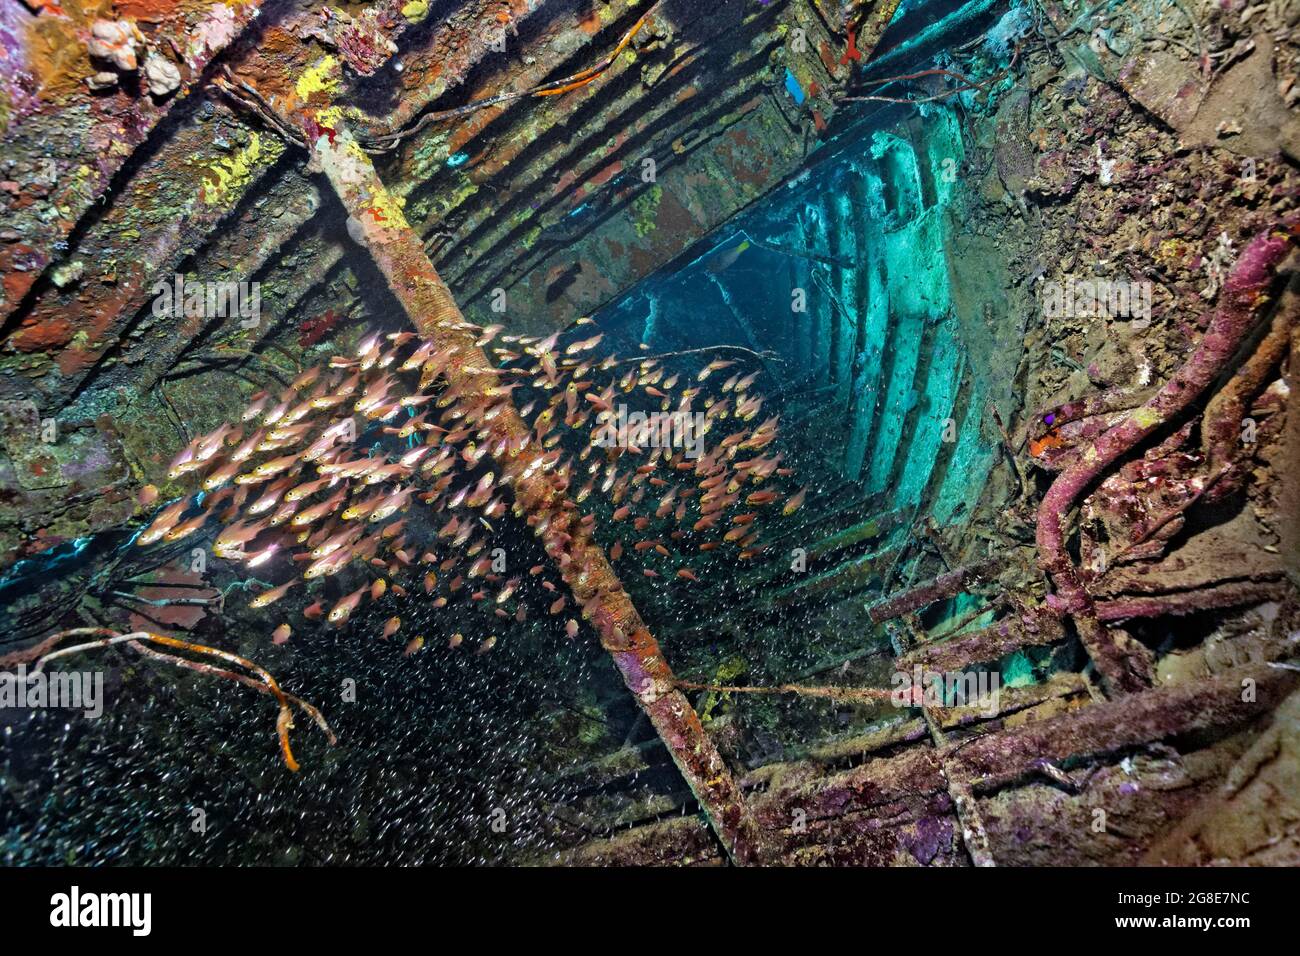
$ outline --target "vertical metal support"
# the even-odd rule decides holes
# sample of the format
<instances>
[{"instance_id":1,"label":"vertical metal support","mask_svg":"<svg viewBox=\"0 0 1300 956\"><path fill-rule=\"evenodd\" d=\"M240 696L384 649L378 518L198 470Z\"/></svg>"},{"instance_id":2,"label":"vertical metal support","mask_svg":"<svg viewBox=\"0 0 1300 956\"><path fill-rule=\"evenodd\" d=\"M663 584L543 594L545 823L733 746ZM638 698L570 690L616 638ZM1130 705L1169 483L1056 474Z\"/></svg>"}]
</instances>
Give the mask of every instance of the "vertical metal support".
<instances>
[{"instance_id":1,"label":"vertical metal support","mask_svg":"<svg viewBox=\"0 0 1300 956\"><path fill-rule=\"evenodd\" d=\"M974 866L981 867L993 867L997 865L991 850L988 834L966 774L948 758L953 751L938 721L922 697L915 699L930 735L956 818L961 827L963 843ZM907 651L913 643L910 634L896 622L890 621L884 624L897 658ZM913 688L914 693L923 694L923 688Z\"/></svg>"},{"instance_id":2,"label":"vertical metal support","mask_svg":"<svg viewBox=\"0 0 1300 956\"><path fill-rule=\"evenodd\" d=\"M708 737L655 641L558 478L548 468L536 466L542 454L537 442L526 442L530 431L510 400L488 426L493 433L488 445L495 450L504 438L506 451L494 457L503 479L513 487L515 513L532 526L640 706L644 709L734 864L760 862L760 832L727 766ZM354 229L419 332L441 350L454 351L455 358L445 374L449 385L463 395L493 395L498 382L489 359L477 344L450 292L426 254L419 235L406 223L400 202L384 186L369 159L346 128L339 109L331 104L318 107L304 106L297 116L311 150L313 165L323 171L353 221Z\"/></svg>"}]
</instances>

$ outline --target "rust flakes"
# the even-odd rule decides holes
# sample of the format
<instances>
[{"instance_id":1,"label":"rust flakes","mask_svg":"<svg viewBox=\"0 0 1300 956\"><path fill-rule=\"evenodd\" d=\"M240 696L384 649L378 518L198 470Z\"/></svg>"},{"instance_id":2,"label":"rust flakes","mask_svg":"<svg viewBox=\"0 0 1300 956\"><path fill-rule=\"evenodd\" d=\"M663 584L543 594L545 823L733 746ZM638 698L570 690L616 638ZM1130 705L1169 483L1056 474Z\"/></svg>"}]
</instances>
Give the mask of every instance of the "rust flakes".
<instances>
[{"instance_id":1,"label":"rust flakes","mask_svg":"<svg viewBox=\"0 0 1300 956\"><path fill-rule=\"evenodd\" d=\"M448 139L448 152L453 154L461 151L471 140L485 129L505 111L503 105L486 107L471 115L454 128Z\"/></svg>"},{"instance_id":2,"label":"rust flakes","mask_svg":"<svg viewBox=\"0 0 1300 956\"><path fill-rule=\"evenodd\" d=\"M70 322L63 318L53 318L44 321L21 327L10 340L14 349L21 352L35 352L61 348L71 341L74 333Z\"/></svg>"},{"instance_id":3,"label":"rust flakes","mask_svg":"<svg viewBox=\"0 0 1300 956\"><path fill-rule=\"evenodd\" d=\"M770 161L768 155L744 128L735 128L725 133L724 140L715 147L715 153L728 171L737 181L748 185L760 187L766 185L770 178Z\"/></svg>"},{"instance_id":4,"label":"rust flakes","mask_svg":"<svg viewBox=\"0 0 1300 956\"><path fill-rule=\"evenodd\" d=\"M623 168L622 162L616 160L606 166L587 180L587 189L597 188L606 184L621 172Z\"/></svg>"},{"instance_id":5,"label":"rust flakes","mask_svg":"<svg viewBox=\"0 0 1300 956\"><path fill-rule=\"evenodd\" d=\"M204 4L191 2L187 3L176 0L118 0L112 5L119 19L128 19L149 22L158 22L169 18L179 12L185 12L186 8L193 8L207 6Z\"/></svg>"},{"instance_id":6,"label":"rust flakes","mask_svg":"<svg viewBox=\"0 0 1300 956\"><path fill-rule=\"evenodd\" d=\"M822 40L818 47L818 53L824 67L831 76L835 76L839 66L838 59L833 52L828 41Z\"/></svg>"}]
</instances>

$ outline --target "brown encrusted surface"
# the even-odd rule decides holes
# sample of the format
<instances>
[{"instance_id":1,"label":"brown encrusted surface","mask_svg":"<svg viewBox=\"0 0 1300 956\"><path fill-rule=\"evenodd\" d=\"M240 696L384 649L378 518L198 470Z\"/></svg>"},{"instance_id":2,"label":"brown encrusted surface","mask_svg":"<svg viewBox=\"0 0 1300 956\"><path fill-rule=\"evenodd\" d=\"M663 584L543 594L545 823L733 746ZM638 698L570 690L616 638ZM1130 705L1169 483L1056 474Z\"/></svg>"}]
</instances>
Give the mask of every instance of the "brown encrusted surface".
<instances>
[{"instance_id":1,"label":"brown encrusted surface","mask_svg":"<svg viewBox=\"0 0 1300 956\"><path fill-rule=\"evenodd\" d=\"M1291 865L1300 851L1300 694L1292 694L1274 712L1270 725L1240 754L1216 785L1143 855L1142 863L1169 865Z\"/></svg>"}]
</instances>

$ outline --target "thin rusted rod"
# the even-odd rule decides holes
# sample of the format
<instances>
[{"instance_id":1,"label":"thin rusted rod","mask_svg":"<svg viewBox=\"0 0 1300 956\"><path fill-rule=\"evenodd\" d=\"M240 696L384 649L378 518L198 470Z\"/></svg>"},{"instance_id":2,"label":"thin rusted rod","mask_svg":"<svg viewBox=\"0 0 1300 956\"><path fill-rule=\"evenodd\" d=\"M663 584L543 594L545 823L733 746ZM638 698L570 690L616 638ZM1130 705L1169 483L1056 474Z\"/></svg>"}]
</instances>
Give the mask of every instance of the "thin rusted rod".
<instances>
[{"instance_id":1,"label":"thin rusted rod","mask_svg":"<svg viewBox=\"0 0 1300 956\"><path fill-rule=\"evenodd\" d=\"M888 596L868 608L869 616L874 623L879 624L925 607L940 600L945 600L965 591L976 582L986 579L1002 570L1004 562L999 559L990 559L970 566L948 572L922 584Z\"/></svg>"},{"instance_id":2,"label":"thin rusted rod","mask_svg":"<svg viewBox=\"0 0 1300 956\"><path fill-rule=\"evenodd\" d=\"M732 860L741 865L760 861L760 834L732 776L685 696L677 689L674 674L606 558L566 493L561 480L542 463L543 452L508 398L490 424L492 436L485 442L514 494L514 511L532 526L641 707L646 712ZM387 191L370 161L329 102L305 104L297 117L310 145L314 164L323 171L359 230L358 235L421 335L455 357L445 372L448 387L461 396L496 396L500 382L493 366L426 253L419 235L406 222L399 202Z\"/></svg>"}]
</instances>

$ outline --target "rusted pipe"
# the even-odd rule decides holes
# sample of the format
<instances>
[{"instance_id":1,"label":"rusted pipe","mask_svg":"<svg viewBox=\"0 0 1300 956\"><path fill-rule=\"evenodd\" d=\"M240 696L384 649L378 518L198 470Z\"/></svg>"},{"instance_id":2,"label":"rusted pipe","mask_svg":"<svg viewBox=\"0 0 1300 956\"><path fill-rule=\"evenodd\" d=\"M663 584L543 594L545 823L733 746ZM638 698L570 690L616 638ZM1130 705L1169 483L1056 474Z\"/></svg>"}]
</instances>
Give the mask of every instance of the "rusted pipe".
<instances>
[{"instance_id":1,"label":"rusted pipe","mask_svg":"<svg viewBox=\"0 0 1300 956\"><path fill-rule=\"evenodd\" d=\"M980 867L993 867L997 865L992 852L987 830L968 781L954 767L949 759L953 751L953 746L945 734L940 720L924 699L924 695L919 687L913 691L919 695L915 702L921 711L937 757L948 794L953 803L954 812L961 827L962 840L973 865ZM895 646L901 646L901 626L889 621L885 628Z\"/></svg>"},{"instance_id":2,"label":"rusted pipe","mask_svg":"<svg viewBox=\"0 0 1300 956\"><path fill-rule=\"evenodd\" d=\"M1066 547L1065 530L1067 516L1080 496L1121 457L1171 420L1199 396L1217 378L1249 332L1256 313L1272 283L1276 268L1293 245L1289 227L1287 234L1270 229L1260 233L1245 247L1225 283L1217 309L1192 356L1147 402L1098 437L1055 480L1040 504L1036 534L1040 567L1051 576L1057 592L1050 598L1059 610L1073 617L1081 640L1096 667L1105 690L1112 695L1139 691L1150 684L1149 668L1139 648L1125 643L1123 638L1103 625Z\"/></svg>"},{"instance_id":3,"label":"rusted pipe","mask_svg":"<svg viewBox=\"0 0 1300 956\"><path fill-rule=\"evenodd\" d=\"M1099 416L1132 410L1150 398L1151 389L1134 389L1127 387L1117 387L1090 393L1080 398L1042 410L1034 415L1027 427L1028 439L1040 439L1052 431L1068 424Z\"/></svg>"},{"instance_id":4,"label":"rusted pipe","mask_svg":"<svg viewBox=\"0 0 1300 956\"><path fill-rule=\"evenodd\" d=\"M740 865L760 861L760 835L732 776L685 696L676 687L674 674L598 544L552 470L539 465L544 453L509 400L487 426L493 434L485 443L492 450L504 482L512 485L515 512L533 528L628 686L663 741L732 860ZM296 116L311 148L313 165L323 171L354 222L355 233L385 277L390 288L422 335L455 356L445 373L448 387L463 396L494 396L499 380L447 287L426 255L419 235L406 222L399 201L384 187L372 164L348 130L339 111L325 97L325 104L306 103Z\"/></svg>"},{"instance_id":5,"label":"rusted pipe","mask_svg":"<svg viewBox=\"0 0 1300 956\"><path fill-rule=\"evenodd\" d=\"M1096 606L1096 615L1101 622L1118 622L1132 619L1187 615L1208 610L1243 606L1282 598L1288 588L1283 580L1233 582L1172 594L1143 595L1098 602Z\"/></svg>"},{"instance_id":6,"label":"rusted pipe","mask_svg":"<svg viewBox=\"0 0 1300 956\"><path fill-rule=\"evenodd\" d=\"M1212 475L1225 468L1241 456L1243 421L1252 400L1263 388L1289 351L1291 328L1300 312L1300 291L1293 282L1284 293L1273 317L1271 327L1256 349L1237 372L1207 404L1201 429L1202 448L1206 458L1207 473ZM1233 474L1209 488L1205 496L1207 501L1221 500L1231 495L1244 479L1245 469L1237 468Z\"/></svg>"},{"instance_id":7,"label":"rusted pipe","mask_svg":"<svg viewBox=\"0 0 1300 956\"><path fill-rule=\"evenodd\" d=\"M1098 703L1051 718L1027 723L972 739L951 756L978 796L1015 783L1043 765L1119 752L1125 748L1176 737L1208 728L1220 729L1241 726L1268 714L1297 685L1295 673L1263 664L1254 664L1224 672L1212 678L1158 687L1117 700Z\"/></svg>"},{"instance_id":8,"label":"rusted pipe","mask_svg":"<svg viewBox=\"0 0 1300 956\"><path fill-rule=\"evenodd\" d=\"M1022 648L1045 646L1064 639L1066 634L1056 615L1045 609L1036 608L1008 616L1003 620L968 634L917 646L899 659L901 670L919 665L928 670L945 671L963 670L972 666L995 661Z\"/></svg>"},{"instance_id":9,"label":"rusted pipe","mask_svg":"<svg viewBox=\"0 0 1300 956\"><path fill-rule=\"evenodd\" d=\"M946 573L922 584L888 596L868 608L868 614L874 623L879 624L925 607L940 600L944 600L966 591L969 587L998 573L1005 564L1001 559L991 559Z\"/></svg>"}]
</instances>

